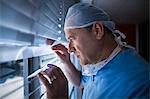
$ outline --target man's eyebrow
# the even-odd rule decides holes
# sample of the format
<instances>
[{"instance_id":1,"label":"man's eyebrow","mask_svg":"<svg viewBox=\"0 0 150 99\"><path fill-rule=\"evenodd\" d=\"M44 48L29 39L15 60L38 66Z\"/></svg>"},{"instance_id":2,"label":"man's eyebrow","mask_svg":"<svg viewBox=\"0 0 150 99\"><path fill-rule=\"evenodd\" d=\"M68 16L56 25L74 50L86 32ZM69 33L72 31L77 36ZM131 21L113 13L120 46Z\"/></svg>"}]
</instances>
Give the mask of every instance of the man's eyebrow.
<instances>
[{"instance_id":1,"label":"man's eyebrow","mask_svg":"<svg viewBox=\"0 0 150 99\"><path fill-rule=\"evenodd\" d=\"M68 40L72 38L75 38L76 34L77 33L73 33L73 34L67 37L67 41Z\"/></svg>"}]
</instances>

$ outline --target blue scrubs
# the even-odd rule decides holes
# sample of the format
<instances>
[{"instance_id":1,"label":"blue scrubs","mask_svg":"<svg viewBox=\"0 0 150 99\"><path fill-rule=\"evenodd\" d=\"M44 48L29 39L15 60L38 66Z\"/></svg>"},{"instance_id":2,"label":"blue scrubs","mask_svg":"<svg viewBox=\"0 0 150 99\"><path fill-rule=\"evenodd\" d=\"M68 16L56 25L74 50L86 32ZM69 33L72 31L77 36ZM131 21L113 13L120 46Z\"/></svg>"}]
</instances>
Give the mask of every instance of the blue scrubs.
<instances>
[{"instance_id":1,"label":"blue scrubs","mask_svg":"<svg viewBox=\"0 0 150 99\"><path fill-rule=\"evenodd\" d=\"M147 99L149 95L149 89L150 85L149 80L149 65L132 49L123 49L119 54L112 59L112 60L96 73L96 75L88 76L82 75L81 78L81 83L84 87L82 99L114 99L139 98L137 99L142 98Z\"/></svg>"}]
</instances>

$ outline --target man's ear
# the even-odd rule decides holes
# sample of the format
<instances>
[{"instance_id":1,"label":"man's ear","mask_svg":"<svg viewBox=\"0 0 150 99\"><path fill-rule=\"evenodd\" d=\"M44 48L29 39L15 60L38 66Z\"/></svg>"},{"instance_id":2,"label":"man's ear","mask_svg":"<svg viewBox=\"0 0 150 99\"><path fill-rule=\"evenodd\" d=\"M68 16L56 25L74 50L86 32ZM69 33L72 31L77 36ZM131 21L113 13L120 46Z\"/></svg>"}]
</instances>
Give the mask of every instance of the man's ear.
<instances>
[{"instance_id":1,"label":"man's ear","mask_svg":"<svg viewBox=\"0 0 150 99\"><path fill-rule=\"evenodd\" d=\"M94 23L92 29L93 32L96 38L97 39L101 39L103 37L104 33L104 28L102 22L98 21L99 22Z\"/></svg>"}]
</instances>

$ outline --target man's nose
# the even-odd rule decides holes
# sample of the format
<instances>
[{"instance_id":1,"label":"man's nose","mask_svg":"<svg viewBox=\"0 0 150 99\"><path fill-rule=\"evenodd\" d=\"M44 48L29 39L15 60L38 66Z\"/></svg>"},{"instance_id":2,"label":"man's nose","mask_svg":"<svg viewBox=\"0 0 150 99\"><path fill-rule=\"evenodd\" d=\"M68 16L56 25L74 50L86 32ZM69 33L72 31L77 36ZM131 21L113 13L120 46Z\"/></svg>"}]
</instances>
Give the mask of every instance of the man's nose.
<instances>
[{"instance_id":1,"label":"man's nose","mask_svg":"<svg viewBox=\"0 0 150 99\"><path fill-rule=\"evenodd\" d=\"M74 44L68 43L68 51L69 53L74 52L75 52L75 47L72 45Z\"/></svg>"}]
</instances>

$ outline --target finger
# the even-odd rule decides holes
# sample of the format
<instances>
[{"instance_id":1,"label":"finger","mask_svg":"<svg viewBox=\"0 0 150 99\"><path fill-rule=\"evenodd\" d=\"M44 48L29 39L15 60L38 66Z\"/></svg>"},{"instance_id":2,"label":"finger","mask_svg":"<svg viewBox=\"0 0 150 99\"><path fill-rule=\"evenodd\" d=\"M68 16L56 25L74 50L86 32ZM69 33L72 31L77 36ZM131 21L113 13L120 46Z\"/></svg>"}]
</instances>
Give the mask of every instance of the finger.
<instances>
[{"instance_id":1,"label":"finger","mask_svg":"<svg viewBox=\"0 0 150 99\"><path fill-rule=\"evenodd\" d=\"M65 55L57 51L56 50L56 54L61 58L59 59L64 59L65 57Z\"/></svg>"},{"instance_id":2,"label":"finger","mask_svg":"<svg viewBox=\"0 0 150 99\"><path fill-rule=\"evenodd\" d=\"M53 78L53 74L54 75L52 71L52 68L48 68L50 69L46 69L44 72L43 70L44 74L49 78L46 78L50 80L50 82L51 82Z\"/></svg>"},{"instance_id":3,"label":"finger","mask_svg":"<svg viewBox=\"0 0 150 99\"><path fill-rule=\"evenodd\" d=\"M55 50L61 51L65 53L69 51L68 50L64 45L61 44L60 44L53 46L52 49Z\"/></svg>"},{"instance_id":4,"label":"finger","mask_svg":"<svg viewBox=\"0 0 150 99\"><path fill-rule=\"evenodd\" d=\"M39 78L45 86L47 88L45 89L50 88L52 87L47 79L40 73L38 75Z\"/></svg>"},{"instance_id":5,"label":"finger","mask_svg":"<svg viewBox=\"0 0 150 99\"><path fill-rule=\"evenodd\" d=\"M52 85L54 80L56 80L56 76L52 73L54 72L48 73L46 73L46 71L45 71L40 74L44 74L43 75L48 81L50 85Z\"/></svg>"},{"instance_id":6,"label":"finger","mask_svg":"<svg viewBox=\"0 0 150 99\"><path fill-rule=\"evenodd\" d=\"M44 74L48 76L51 80L53 80L60 77L61 76L59 72L56 70L59 69L58 67L52 64L48 64L47 66L50 67L44 71ZM60 71L61 71L61 70L60 69Z\"/></svg>"},{"instance_id":7,"label":"finger","mask_svg":"<svg viewBox=\"0 0 150 99\"><path fill-rule=\"evenodd\" d=\"M55 50L59 50L63 48L65 48L65 46L61 44L58 44L51 47L53 48L51 49Z\"/></svg>"},{"instance_id":8,"label":"finger","mask_svg":"<svg viewBox=\"0 0 150 99\"><path fill-rule=\"evenodd\" d=\"M43 75L45 75L50 76L51 74L51 69L47 69L44 71L39 72Z\"/></svg>"},{"instance_id":9,"label":"finger","mask_svg":"<svg viewBox=\"0 0 150 99\"><path fill-rule=\"evenodd\" d=\"M61 79L66 79L65 75L64 74L60 68L55 66L53 68L53 74L56 75L56 78Z\"/></svg>"},{"instance_id":10,"label":"finger","mask_svg":"<svg viewBox=\"0 0 150 99\"><path fill-rule=\"evenodd\" d=\"M52 83L52 80L53 82L56 78L56 77L53 72L54 65L53 64L49 64L46 66L50 67L44 71L44 74L48 76L48 79L51 81L48 81Z\"/></svg>"},{"instance_id":11,"label":"finger","mask_svg":"<svg viewBox=\"0 0 150 99\"><path fill-rule=\"evenodd\" d=\"M60 68L52 64L48 64L49 69L48 69L44 71L47 76L48 74L48 76L52 82L53 81L56 79L59 80L64 79L62 80L67 80L64 74Z\"/></svg>"}]
</instances>

